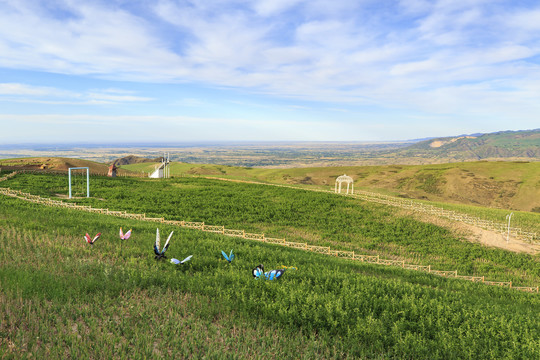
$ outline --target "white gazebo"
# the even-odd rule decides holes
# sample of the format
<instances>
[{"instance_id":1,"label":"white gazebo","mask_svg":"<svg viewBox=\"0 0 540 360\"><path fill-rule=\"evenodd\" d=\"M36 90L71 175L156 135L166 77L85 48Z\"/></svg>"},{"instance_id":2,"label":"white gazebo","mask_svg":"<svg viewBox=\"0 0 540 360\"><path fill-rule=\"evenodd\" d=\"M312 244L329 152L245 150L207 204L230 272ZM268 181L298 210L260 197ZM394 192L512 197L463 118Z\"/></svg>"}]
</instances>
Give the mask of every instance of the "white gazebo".
<instances>
[{"instance_id":1,"label":"white gazebo","mask_svg":"<svg viewBox=\"0 0 540 360\"><path fill-rule=\"evenodd\" d=\"M354 183L353 178L344 174L344 175L337 177L335 184L335 192L337 193L341 193L341 189L342 185L343 182L347 183L347 187L346 194L349 194L349 189L352 184L351 190L351 194L355 193L354 192Z\"/></svg>"}]
</instances>

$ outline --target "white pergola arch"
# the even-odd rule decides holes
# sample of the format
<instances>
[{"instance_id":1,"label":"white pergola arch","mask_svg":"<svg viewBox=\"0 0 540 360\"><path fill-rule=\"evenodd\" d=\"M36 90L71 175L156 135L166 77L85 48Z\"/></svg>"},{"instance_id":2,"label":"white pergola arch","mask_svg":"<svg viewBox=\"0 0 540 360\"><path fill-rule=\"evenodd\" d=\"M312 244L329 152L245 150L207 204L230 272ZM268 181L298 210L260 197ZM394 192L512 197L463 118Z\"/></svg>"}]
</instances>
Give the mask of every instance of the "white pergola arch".
<instances>
[{"instance_id":1,"label":"white pergola arch","mask_svg":"<svg viewBox=\"0 0 540 360\"><path fill-rule=\"evenodd\" d=\"M353 178L344 174L338 177L337 178L335 184L335 192L337 193L341 193L341 189L342 185L343 182L347 183L347 187L346 194L350 193L349 192L350 185L352 184L351 194L355 193L354 192L354 183Z\"/></svg>"}]
</instances>

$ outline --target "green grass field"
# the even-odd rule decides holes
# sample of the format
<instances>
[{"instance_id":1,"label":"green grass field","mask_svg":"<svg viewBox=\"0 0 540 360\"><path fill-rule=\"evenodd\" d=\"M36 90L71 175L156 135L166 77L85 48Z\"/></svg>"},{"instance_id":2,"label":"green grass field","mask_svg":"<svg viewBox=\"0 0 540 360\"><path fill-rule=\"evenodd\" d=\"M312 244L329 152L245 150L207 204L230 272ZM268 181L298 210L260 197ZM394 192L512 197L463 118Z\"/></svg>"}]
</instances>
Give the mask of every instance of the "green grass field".
<instances>
[{"instance_id":1,"label":"green grass field","mask_svg":"<svg viewBox=\"0 0 540 360\"><path fill-rule=\"evenodd\" d=\"M7 358L143 358L147 357L214 358L299 358L524 359L540 357L539 295L396 268L362 263L246 240L165 225L59 208L53 208L0 196L0 356ZM175 219L193 220L259 231L318 244L380 252L390 256L437 262L440 267L460 266L460 271L483 272L499 280L509 279L531 285L540 279L539 258L490 249L461 241L442 228L397 216L392 209L330 194L193 178L162 180L92 177L92 198L75 200L96 207L127 210ZM48 196L67 191L65 176L20 174L0 185ZM152 249L157 225L163 237L175 230L167 255L181 259L193 253L193 259L183 266L154 261ZM261 262L268 270L293 265L279 281L254 280L250 270ZM83 241L83 234L104 233L92 248ZM118 236L118 228L133 228L133 238L122 242ZM231 265L222 259L220 251L233 249L237 256Z\"/></svg>"},{"instance_id":2,"label":"green grass field","mask_svg":"<svg viewBox=\"0 0 540 360\"><path fill-rule=\"evenodd\" d=\"M440 270L457 270L462 275L486 276L488 280L513 281L515 285L534 286L540 281L539 255L519 254L471 243L455 236L449 230L399 214L395 208L331 194L261 185L229 182L200 178L177 178L166 180L152 179L92 177L92 195L91 199L81 198L70 201L98 208L144 214L150 217L164 217L170 220L195 221L258 233L264 233L267 237L284 238L290 241L306 242L312 245L329 246L334 249L354 251L361 254L372 254L422 265L431 265ZM64 175L21 174L0 184L47 197L67 193L67 183ZM78 185L81 196L87 187Z\"/></svg>"}]
</instances>

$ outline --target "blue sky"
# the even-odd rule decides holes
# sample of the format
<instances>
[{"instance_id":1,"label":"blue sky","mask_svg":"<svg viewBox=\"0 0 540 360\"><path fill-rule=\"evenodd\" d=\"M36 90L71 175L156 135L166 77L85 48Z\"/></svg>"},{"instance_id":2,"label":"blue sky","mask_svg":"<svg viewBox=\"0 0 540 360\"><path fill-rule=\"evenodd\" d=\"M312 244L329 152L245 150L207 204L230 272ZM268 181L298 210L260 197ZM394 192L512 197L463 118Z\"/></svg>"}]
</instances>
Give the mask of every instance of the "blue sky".
<instances>
[{"instance_id":1,"label":"blue sky","mask_svg":"<svg viewBox=\"0 0 540 360\"><path fill-rule=\"evenodd\" d=\"M0 0L0 143L106 142L267 141L385 141L486 132L540 128L540 5L537 1L495 0L356 0L261 0L55 1Z\"/></svg>"}]
</instances>

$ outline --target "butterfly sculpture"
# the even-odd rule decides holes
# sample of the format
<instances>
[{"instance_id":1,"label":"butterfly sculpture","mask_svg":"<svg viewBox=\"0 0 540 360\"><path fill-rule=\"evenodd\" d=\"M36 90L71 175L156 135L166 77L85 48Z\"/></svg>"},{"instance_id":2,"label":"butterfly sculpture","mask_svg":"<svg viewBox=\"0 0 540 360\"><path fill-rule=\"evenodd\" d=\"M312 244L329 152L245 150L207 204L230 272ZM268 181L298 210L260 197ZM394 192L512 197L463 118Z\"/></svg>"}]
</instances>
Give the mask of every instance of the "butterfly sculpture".
<instances>
[{"instance_id":1,"label":"butterfly sculpture","mask_svg":"<svg viewBox=\"0 0 540 360\"><path fill-rule=\"evenodd\" d=\"M96 240L101 236L101 233L99 233L92 239L88 233L86 233L85 237L85 241L86 240L88 244L93 245Z\"/></svg>"},{"instance_id":2,"label":"butterfly sculpture","mask_svg":"<svg viewBox=\"0 0 540 360\"><path fill-rule=\"evenodd\" d=\"M178 264L182 265L183 264L191 259L193 255L191 255L185 258L185 259L181 261L177 259L173 258L171 259L171 263L175 264L179 265Z\"/></svg>"},{"instance_id":3,"label":"butterfly sculpture","mask_svg":"<svg viewBox=\"0 0 540 360\"><path fill-rule=\"evenodd\" d=\"M120 233L119 231L120 238L121 240L125 240L129 239L130 235L131 237L132 229L131 229L127 232L124 234L122 230L122 228L120 228Z\"/></svg>"},{"instance_id":4,"label":"butterfly sculpture","mask_svg":"<svg viewBox=\"0 0 540 360\"><path fill-rule=\"evenodd\" d=\"M158 260L162 258L167 258L164 254L168 248L170 240L174 231L171 232L162 250L160 252L160 240L159 229L157 229L156 236L156 240L154 246L155 259Z\"/></svg>"},{"instance_id":5,"label":"butterfly sculpture","mask_svg":"<svg viewBox=\"0 0 540 360\"><path fill-rule=\"evenodd\" d=\"M223 251L221 251L222 254L226 260L230 263L232 262L235 256L233 253L233 250L231 250L229 255L227 257L227 254Z\"/></svg>"},{"instance_id":6,"label":"butterfly sculpture","mask_svg":"<svg viewBox=\"0 0 540 360\"><path fill-rule=\"evenodd\" d=\"M261 264L252 270L252 272L253 276L257 279L262 278L263 276L268 280L276 280L280 278L283 274L285 271L285 269L272 270L268 272L264 272L264 266Z\"/></svg>"}]
</instances>

